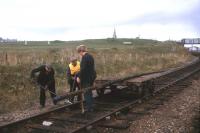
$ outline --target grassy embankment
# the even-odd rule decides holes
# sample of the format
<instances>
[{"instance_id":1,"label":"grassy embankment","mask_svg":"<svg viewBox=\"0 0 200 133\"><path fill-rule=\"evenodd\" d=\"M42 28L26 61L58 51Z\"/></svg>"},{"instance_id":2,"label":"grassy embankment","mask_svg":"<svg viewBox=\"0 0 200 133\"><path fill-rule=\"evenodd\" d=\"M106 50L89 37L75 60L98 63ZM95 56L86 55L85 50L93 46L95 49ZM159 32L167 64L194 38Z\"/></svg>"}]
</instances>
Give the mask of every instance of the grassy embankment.
<instances>
[{"instance_id":1,"label":"grassy embankment","mask_svg":"<svg viewBox=\"0 0 200 133\"><path fill-rule=\"evenodd\" d=\"M109 78L117 78L127 76L136 73L155 71L168 68L169 67L173 67L181 64L192 58L186 51L184 48L172 42L161 42L150 40L122 39L117 40L113 41L109 39L103 40L88 40L73 42L55 42L50 45L47 45L47 42L28 42L28 45L26 46L20 44L16 45L0 45L0 78L0 113L4 113L13 111L18 110L22 110L30 107L38 103L38 96L39 92L29 80L30 72L32 69L46 62L52 64L56 71L56 84L58 93L60 94L66 91L67 85L65 74L65 69L69 61L69 56L78 56L75 50L75 47L80 44L85 44L89 49L89 50L95 58L97 74L98 74L98 79ZM124 41L130 41L134 43L131 45L123 45L122 42Z\"/></svg>"}]
</instances>

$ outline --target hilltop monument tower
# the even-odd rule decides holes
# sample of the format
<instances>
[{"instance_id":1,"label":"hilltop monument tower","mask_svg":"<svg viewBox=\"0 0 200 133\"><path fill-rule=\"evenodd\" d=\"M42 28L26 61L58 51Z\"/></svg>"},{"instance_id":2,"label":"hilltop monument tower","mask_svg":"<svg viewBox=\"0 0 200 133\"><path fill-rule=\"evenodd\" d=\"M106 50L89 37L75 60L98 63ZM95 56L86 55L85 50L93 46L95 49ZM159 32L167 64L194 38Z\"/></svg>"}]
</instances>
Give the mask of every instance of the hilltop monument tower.
<instances>
[{"instance_id":1,"label":"hilltop monument tower","mask_svg":"<svg viewBox=\"0 0 200 133\"><path fill-rule=\"evenodd\" d=\"M115 39L117 39L116 31L114 27L113 37L113 41Z\"/></svg>"}]
</instances>

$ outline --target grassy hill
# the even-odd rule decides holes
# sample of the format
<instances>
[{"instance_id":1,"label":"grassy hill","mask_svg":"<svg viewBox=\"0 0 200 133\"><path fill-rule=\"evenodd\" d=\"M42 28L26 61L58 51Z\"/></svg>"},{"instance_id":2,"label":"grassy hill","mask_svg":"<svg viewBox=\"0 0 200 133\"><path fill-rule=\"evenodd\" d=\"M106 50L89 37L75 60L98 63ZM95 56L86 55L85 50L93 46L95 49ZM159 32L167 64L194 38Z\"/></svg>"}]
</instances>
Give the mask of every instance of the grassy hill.
<instances>
[{"instance_id":1,"label":"grassy hill","mask_svg":"<svg viewBox=\"0 0 200 133\"><path fill-rule=\"evenodd\" d=\"M19 42L15 43L0 43L0 51L2 50L17 49L21 49L25 50L32 49L42 49L57 48L61 48L66 47L73 48L77 46L78 45L83 44L91 48L110 48L115 47L126 48L127 46L122 43L125 42L131 42L133 46L134 45L155 45L159 43L161 44L163 43L155 40L143 39L127 39L123 38L114 40L112 38L108 38L106 39L92 39L77 41L61 41L57 40L53 41L50 41L50 45L49 46L48 41L27 41L27 45L24 45L24 41Z\"/></svg>"}]
</instances>

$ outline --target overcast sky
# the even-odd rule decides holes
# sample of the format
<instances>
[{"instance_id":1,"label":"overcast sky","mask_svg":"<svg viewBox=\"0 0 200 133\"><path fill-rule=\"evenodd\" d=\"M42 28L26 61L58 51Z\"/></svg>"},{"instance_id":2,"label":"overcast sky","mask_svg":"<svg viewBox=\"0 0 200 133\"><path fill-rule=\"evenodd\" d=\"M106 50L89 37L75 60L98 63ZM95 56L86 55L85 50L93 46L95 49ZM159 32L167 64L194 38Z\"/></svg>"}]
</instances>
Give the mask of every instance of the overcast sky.
<instances>
[{"instance_id":1,"label":"overcast sky","mask_svg":"<svg viewBox=\"0 0 200 133\"><path fill-rule=\"evenodd\" d=\"M116 29L117 37L122 38L134 38L138 36L144 38L162 40L167 40L169 39L178 40L182 38L200 37L200 0L0 0L0 37L7 38L15 38L19 40L79 40L84 39L105 38L112 37L114 28Z\"/></svg>"}]
</instances>

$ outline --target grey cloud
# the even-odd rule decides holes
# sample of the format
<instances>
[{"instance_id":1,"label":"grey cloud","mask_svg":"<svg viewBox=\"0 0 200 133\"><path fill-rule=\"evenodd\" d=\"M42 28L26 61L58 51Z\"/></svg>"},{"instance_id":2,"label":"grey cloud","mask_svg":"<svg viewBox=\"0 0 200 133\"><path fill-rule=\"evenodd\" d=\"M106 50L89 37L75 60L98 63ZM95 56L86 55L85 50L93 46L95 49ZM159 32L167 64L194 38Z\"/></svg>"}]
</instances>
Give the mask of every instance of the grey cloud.
<instances>
[{"instance_id":1,"label":"grey cloud","mask_svg":"<svg viewBox=\"0 0 200 133\"><path fill-rule=\"evenodd\" d=\"M134 24L138 25L149 24L160 24L164 25L169 24L185 24L191 26L200 36L200 14L199 16L200 10L200 1L193 9L187 12L184 12L180 14L168 14L164 12L155 12L143 15L133 19L131 19L125 22L122 22L121 25L128 24Z\"/></svg>"}]
</instances>

